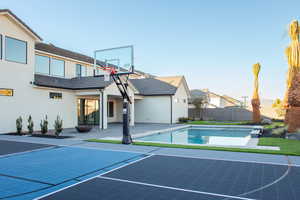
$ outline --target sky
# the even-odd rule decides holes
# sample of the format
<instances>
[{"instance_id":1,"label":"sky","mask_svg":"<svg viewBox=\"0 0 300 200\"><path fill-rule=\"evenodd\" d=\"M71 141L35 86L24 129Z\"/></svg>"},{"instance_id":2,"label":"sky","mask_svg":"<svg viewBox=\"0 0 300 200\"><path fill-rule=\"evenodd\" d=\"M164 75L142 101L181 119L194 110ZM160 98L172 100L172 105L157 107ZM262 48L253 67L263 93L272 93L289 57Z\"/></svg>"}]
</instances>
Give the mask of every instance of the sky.
<instances>
[{"instance_id":1,"label":"sky","mask_svg":"<svg viewBox=\"0 0 300 200\"><path fill-rule=\"evenodd\" d=\"M59 47L92 56L94 50L126 45L134 45L135 55L135 68L159 76L185 75L190 89L202 89L206 88L215 93L228 95L239 99L243 96L252 96L253 84L252 65L260 61L262 67L260 75L260 97L264 99L282 98L285 90L287 63L284 52L290 41L287 32L287 27L291 20L300 18L300 1L280 0L225 0L125 0L42 0L0 0L0 8L7 8L12 11L44 39L45 43L51 43Z\"/></svg>"}]
</instances>

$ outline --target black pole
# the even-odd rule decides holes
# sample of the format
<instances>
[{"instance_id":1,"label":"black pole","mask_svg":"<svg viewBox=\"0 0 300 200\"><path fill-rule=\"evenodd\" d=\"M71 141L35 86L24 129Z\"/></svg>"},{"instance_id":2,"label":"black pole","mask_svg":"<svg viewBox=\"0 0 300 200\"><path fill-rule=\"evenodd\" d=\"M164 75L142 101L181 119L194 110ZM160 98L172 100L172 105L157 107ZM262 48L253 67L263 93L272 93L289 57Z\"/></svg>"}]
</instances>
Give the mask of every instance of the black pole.
<instances>
[{"instance_id":1,"label":"black pole","mask_svg":"<svg viewBox=\"0 0 300 200\"><path fill-rule=\"evenodd\" d=\"M125 98L123 102L123 136L122 143L125 144L130 144L132 143L132 139L130 134L129 125L129 113L128 102L126 98Z\"/></svg>"}]
</instances>

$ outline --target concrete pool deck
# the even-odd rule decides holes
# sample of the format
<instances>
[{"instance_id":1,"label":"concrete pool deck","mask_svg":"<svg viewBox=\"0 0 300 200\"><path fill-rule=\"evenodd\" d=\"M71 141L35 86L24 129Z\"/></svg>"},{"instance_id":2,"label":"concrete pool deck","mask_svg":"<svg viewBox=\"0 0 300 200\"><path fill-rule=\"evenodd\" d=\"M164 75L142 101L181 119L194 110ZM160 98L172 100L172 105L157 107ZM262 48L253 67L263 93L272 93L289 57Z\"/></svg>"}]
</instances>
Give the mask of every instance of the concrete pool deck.
<instances>
[{"instance_id":1,"label":"concrete pool deck","mask_svg":"<svg viewBox=\"0 0 300 200\"><path fill-rule=\"evenodd\" d=\"M122 123L114 123L110 124L108 129L102 130L98 129L98 127L94 127L90 132L86 133L79 133L74 129L65 129L62 135L67 136L73 137L68 139L42 138L26 136L16 136L0 135L0 140L1 138L14 141L33 142L44 144L67 145L74 145L84 143L84 140L91 139L117 140L121 140L122 136ZM130 128L133 140L138 141L137 138L161 132L171 131L179 129L191 127L202 128L250 128L261 129L261 126L254 126L220 125L197 125L175 124L168 124L136 123L135 126ZM258 149L269 150L280 150L280 147L264 146L258 146L258 138L250 138L248 143L244 146L225 145L201 144L189 144L195 146L210 146L221 147L244 148Z\"/></svg>"}]
</instances>

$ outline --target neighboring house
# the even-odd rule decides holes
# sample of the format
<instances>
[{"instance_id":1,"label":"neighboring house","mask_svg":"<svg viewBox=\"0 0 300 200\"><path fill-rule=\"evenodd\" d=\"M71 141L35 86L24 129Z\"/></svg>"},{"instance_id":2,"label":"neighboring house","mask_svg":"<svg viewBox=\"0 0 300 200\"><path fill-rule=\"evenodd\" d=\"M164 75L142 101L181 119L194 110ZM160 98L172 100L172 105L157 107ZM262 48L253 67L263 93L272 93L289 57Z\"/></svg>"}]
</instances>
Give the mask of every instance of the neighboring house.
<instances>
[{"instance_id":1,"label":"neighboring house","mask_svg":"<svg viewBox=\"0 0 300 200\"><path fill-rule=\"evenodd\" d=\"M235 107L240 107L242 106L242 102L226 95L219 95L215 93L211 92L207 89L200 90L196 89L195 90L191 90L191 95L192 97L189 102L190 103L189 108L194 108L194 107L191 102L193 98L205 98L207 103L205 107L208 108L216 108Z\"/></svg>"},{"instance_id":2,"label":"neighboring house","mask_svg":"<svg viewBox=\"0 0 300 200\"><path fill-rule=\"evenodd\" d=\"M30 28L9 10L0 10L0 119L0 133L13 132L16 130L15 125L16 118L20 116L23 118L23 127L26 131L27 122L27 118L31 115L34 121L36 131L40 129L39 123L47 114L49 122L49 129L53 128L54 121L57 115L63 118L64 128L72 128L79 124L83 124L96 125L105 130L110 122L122 122L122 99L120 93L113 81L104 81L104 77L94 77L93 65L94 61L91 57L54 46L54 45L42 43L42 39ZM135 122L153 122L172 123L176 122L178 117L183 117L187 116L187 102L188 95L184 94L181 87L175 87L157 80L149 82L147 86L151 87L152 91L144 90L144 82L151 79L138 79L129 81L129 95L133 102L130 106L130 125L133 126ZM156 100L165 98L171 99L168 107L162 106L164 100ZM150 77L152 76L142 72L138 72L137 77ZM165 89L169 90L167 94L161 91ZM187 84L184 89L188 91Z\"/></svg>"}]
</instances>

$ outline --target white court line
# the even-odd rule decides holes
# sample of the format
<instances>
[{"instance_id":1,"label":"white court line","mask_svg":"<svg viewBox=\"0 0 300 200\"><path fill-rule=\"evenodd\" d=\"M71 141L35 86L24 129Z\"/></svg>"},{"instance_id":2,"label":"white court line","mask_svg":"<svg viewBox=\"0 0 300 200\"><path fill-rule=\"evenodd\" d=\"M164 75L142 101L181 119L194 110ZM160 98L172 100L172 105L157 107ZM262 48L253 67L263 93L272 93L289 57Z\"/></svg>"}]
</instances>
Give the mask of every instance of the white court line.
<instances>
[{"instance_id":1,"label":"white court line","mask_svg":"<svg viewBox=\"0 0 300 200\"><path fill-rule=\"evenodd\" d=\"M113 149L101 147L100 148L96 147L82 146L74 146L64 145L60 145L58 146L65 147L72 147L76 148L91 149L96 150L107 151L124 152L131 153L144 154L148 154L148 152L156 149L158 149L161 147L154 147L148 146L153 149L150 150L149 148L149 151L133 151L129 150ZM104 144L108 144L110 143L106 143ZM99 144L101 144L100 142Z\"/></svg>"},{"instance_id":2,"label":"white court line","mask_svg":"<svg viewBox=\"0 0 300 200\"><path fill-rule=\"evenodd\" d=\"M56 146L51 146L53 147L48 147L36 149L26 151L13 153L2 155L0 155L0 159L2 158L9 157L13 156L20 155L32 152L35 152L43 150L52 149L58 147Z\"/></svg>"},{"instance_id":3,"label":"white court line","mask_svg":"<svg viewBox=\"0 0 300 200\"><path fill-rule=\"evenodd\" d=\"M239 199L244 200L255 200L253 199L242 197L233 196L229 195L214 193L201 191L185 189L181 188L172 187L159 185L146 183L140 182L132 181L121 179L106 177L99 176L101 177L96 177L102 179L103 179L116 181L130 183L140 185L150 186L153 187L167 189L179 191L194 193L207 195L214 196L229 198Z\"/></svg>"},{"instance_id":4,"label":"white court line","mask_svg":"<svg viewBox=\"0 0 300 200\"><path fill-rule=\"evenodd\" d=\"M244 194L240 194L237 196L243 196L247 195L260 191L273 185L277 183L283 179L289 174L291 167L289 164L288 168L284 174L280 177L272 182L261 187L256 189L254 189L248 192L242 193ZM290 164L290 160L288 160L289 162Z\"/></svg>"},{"instance_id":5,"label":"white court line","mask_svg":"<svg viewBox=\"0 0 300 200\"><path fill-rule=\"evenodd\" d=\"M198 157L194 156L182 155L178 155L163 153L156 152L155 155L167 156L174 157L186 158L201 159L216 160L225 161L238 162L253 163L264 164L275 165L286 166L290 165L294 167L300 167L300 165L294 164L270 162L257 161L251 160L245 160L233 159L217 158L201 156ZM94 147L76 146L74 146L72 147L79 148L94 149L99 150L108 151L125 152L143 154L147 154L147 152L143 151L138 151L122 150L106 148L100 147L102 148ZM153 150L158 149L167 149L164 147L153 147L152 151ZM276 156L280 156L285 157L288 155L273 155ZM245 153L243 152L228 152L231 153ZM59 145L65 147L69 147L71 146L63 145ZM198 150L196 149L188 149L191 150ZM146 147L150 147L152 146L148 146Z\"/></svg>"},{"instance_id":6,"label":"white court line","mask_svg":"<svg viewBox=\"0 0 300 200\"><path fill-rule=\"evenodd\" d=\"M69 188L77 185L83 183L100 176L108 173L113 171L127 166L137 162L141 161L150 157L153 156L152 153L151 155L144 157L140 159L134 161L130 163L128 163L119 167L108 171L102 174L93 176L93 177L87 179L71 185L65 187L52 192L41 196L36 198L34 198L34 200L38 200L51 195L61 191L65 190Z\"/></svg>"},{"instance_id":7,"label":"white court line","mask_svg":"<svg viewBox=\"0 0 300 200\"><path fill-rule=\"evenodd\" d=\"M203 157L189 156L175 155L163 153L159 153L159 152L154 155L168 156L173 157L186 158L199 159L216 160L222 161L239 162L251 163L264 164L274 165L287 166L300 167L300 165L285 163L287 164L281 163L269 162L255 161L251 160L247 160L229 159L216 158L210 157ZM284 156L286 155L281 155Z\"/></svg>"}]
</instances>

